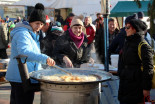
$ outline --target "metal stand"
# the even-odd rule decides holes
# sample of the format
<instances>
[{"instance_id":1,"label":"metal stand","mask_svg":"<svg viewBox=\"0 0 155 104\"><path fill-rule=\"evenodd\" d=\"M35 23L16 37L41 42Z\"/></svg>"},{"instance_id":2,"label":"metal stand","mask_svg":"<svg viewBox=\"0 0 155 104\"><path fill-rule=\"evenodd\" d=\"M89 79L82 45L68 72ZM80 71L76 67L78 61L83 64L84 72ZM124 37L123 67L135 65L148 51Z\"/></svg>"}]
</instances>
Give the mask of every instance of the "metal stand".
<instances>
[{"instance_id":1,"label":"metal stand","mask_svg":"<svg viewBox=\"0 0 155 104\"><path fill-rule=\"evenodd\" d=\"M104 66L106 71L109 72L109 56L108 58L109 54L108 56L109 43L109 39L108 26L108 17L110 13L110 4L109 0L101 0L102 3L104 8L104 14L103 12L104 16L103 14L104 18L104 35L103 33L104 37L104 45L105 49L104 47L105 51L105 62ZM99 102L100 100L99 104L103 104L103 102L101 102L101 97L102 99L101 95L102 89L102 85L100 82L100 87L101 85L100 90L100 97Z\"/></svg>"},{"instance_id":2,"label":"metal stand","mask_svg":"<svg viewBox=\"0 0 155 104\"><path fill-rule=\"evenodd\" d=\"M99 100L98 104L103 104L101 99L102 87L102 83L99 83Z\"/></svg>"},{"instance_id":3,"label":"metal stand","mask_svg":"<svg viewBox=\"0 0 155 104\"><path fill-rule=\"evenodd\" d=\"M108 17L107 19L108 15L106 15L108 14L104 15L104 38L105 52L105 65L104 63L105 69L108 73L109 71L109 56L108 58L109 54L108 56L109 43L109 39L108 26Z\"/></svg>"},{"instance_id":4,"label":"metal stand","mask_svg":"<svg viewBox=\"0 0 155 104\"><path fill-rule=\"evenodd\" d=\"M33 83L31 83L28 71L27 64L26 65L27 56L21 55L19 55L15 57L17 59L18 65L19 70L22 82L23 86L25 92L32 91L37 92L35 91L40 91L40 83L31 84ZM21 58L25 58L24 63L22 63Z\"/></svg>"}]
</instances>

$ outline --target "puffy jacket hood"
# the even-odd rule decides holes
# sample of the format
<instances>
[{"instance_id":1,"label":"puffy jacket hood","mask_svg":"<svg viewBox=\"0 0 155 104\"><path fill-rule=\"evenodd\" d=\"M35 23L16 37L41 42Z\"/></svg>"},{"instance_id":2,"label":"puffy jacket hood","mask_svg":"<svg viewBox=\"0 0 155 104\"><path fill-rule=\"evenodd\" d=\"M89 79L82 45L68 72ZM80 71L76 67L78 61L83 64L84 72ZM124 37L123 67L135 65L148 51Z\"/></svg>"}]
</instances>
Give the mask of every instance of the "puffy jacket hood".
<instances>
[{"instance_id":1,"label":"puffy jacket hood","mask_svg":"<svg viewBox=\"0 0 155 104\"><path fill-rule=\"evenodd\" d=\"M33 31L31 26L30 26L28 22L24 21L25 22L19 23L17 24L15 28L11 31L10 35L12 38L15 34L17 32L21 30L28 30Z\"/></svg>"}]
</instances>

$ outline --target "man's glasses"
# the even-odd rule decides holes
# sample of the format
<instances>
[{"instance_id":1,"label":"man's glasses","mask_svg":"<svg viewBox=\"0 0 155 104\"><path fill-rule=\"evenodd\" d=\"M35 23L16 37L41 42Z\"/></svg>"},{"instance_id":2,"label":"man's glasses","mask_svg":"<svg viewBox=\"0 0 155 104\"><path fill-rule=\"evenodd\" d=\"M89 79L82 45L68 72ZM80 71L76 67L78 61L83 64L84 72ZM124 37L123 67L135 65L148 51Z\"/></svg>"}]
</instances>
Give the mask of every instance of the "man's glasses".
<instances>
[{"instance_id":1,"label":"man's glasses","mask_svg":"<svg viewBox=\"0 0 155 104\"><path fill-rule=\"evenodd\" d=\"M124 28L126 29L130 29L130 26L126 27Z\"/></svg>"}]
</instances>

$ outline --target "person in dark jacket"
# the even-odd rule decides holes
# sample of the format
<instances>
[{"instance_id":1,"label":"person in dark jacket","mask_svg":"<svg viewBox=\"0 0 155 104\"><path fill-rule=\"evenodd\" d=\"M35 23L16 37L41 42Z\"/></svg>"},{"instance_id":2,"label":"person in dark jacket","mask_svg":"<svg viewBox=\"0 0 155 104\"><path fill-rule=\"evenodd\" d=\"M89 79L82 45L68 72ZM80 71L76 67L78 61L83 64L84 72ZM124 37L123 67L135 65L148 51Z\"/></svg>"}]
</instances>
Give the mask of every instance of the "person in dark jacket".
<instances>
[{"instance_id":1,"label":"person in dark jacket","mask_svg":"<svg viewBox=\"0 0 155 104\"><path fill-rule=\"evenodd\" d=\"M8 37L7 33L8 31L7 27L7 23L3 22L0 22L1 23L0 26L0 59L7 59L8 58L7 51L6 51L8 47Z\"/></svg>"},{"instance_id":2,"label":"person in dark jacket","mask_svg":"<svg viewBox=\"0 0 155 104\"><path fill-rule=\"evenodd\" d=\"M70 13L64 22L63 30L66 31L70 28L71 22L74 16L75 16L74 13Z\"/></svg>"},{"instance_id":3,"label":"person in dark jacket","mask_svg":"<svg viewBox=\"0 0 155 104\"><path fill-rule=\"evenodd\" d=\"M9 16L6 16L5 23L13 22L9 19Z\"/></svg>"},{"instance_id":4,"label":"person in dark jacket","mask_svg":"<svg viewBox=\"0 0 155 104\"><path fill-rule=\"evenodd\" d=\"M61 23L62 25L64 22L63 17L59 14L58 13L56 21Z\"/></svg>"},{"instance_id":5,"label":"person in dark jacket","mask_svg":"<svg viewBox=\"0 0 155 104\"><path fill-rule=\"evenodd\" d=\"M118 65L119 67L119 63L122 52L122 49L124 45L126 34L125 27L121 28L119 33L118 34L113 40L109 47L109 59L110 63L112 61L110 59L112 58L110 58L111 54L119 54ZM133 19L138 19L138 16L136 14L132 14L134 15L128 16L125 20L125 25L131 21Z\"/></svg>"},{"instance_id":6,"label":"person in dark jacket","mask_svg":"<svg viewBox=\"0 0 155 104\"><path fill-rule=\"evenodd\" d=\"M80 65L89 61L89 60L86 53L87 45L88 40L87 39L86 35L82 32L83 26L84 26L82 21L79 16L75 16L72 21L71 24L70 29L69 29L61 36L56 40L53 52L54 52L54 57L55 57L54 59L56 60L56 64L61 66L62 67L80 67Z\"/></svg>"},{"instance_id":7,"label":"person in dark jacket","mask_svg":"<svg viewBox=\"0 0 155 104\"><path fill-rule=\"evenodd\" d=\"M104 29L103 17L99 17L96 23L96 29L95 42L95 46L96 52L98 56L98 58L104 65L105 59L104 61L105 57L104 52L105 54L104 49L105 51L104 42L104 34L103 36L104 32L103 27Z\"/></svg>"},{"instance_id":8,"label":"person in dark jacket","mask_svg":"<svg viewBox=\"0 0 155 104\"><path fill-rule=\"evenodd\" d=\"M46 23L38 33L39 34L40 48L42 53L43 51L43 46L44 48L43 40L46 36L48 31L52 28L52 24L49 22L51 22L47 14L46 16Z\"/></svg>"},{"instance_id":9,"label":"person in dark jacket","mask_svg":"<svg viewBox=\"0 0 155 104\"><path fill-rule=\"evenodd\" d=\"M109 54L121 54L121 50L124 44L125 40L126 33L125 28L124 26L123 28L121 28L119 33L118 34L113 40L109 47ZM132 14L134 15L128 16L125 20L125 25L133 19L138 19L138 18L136 14Z\"/></svg>"},{"instance_id":10,"label":"person in dark jacket","mask_svg":"<svg viewBox=\"0 0 155 104\"><path fill-rule=\"evenodd\" d=\"M52 29L51 27L49 32L48 30L46 37L42 40L43 46L43 53L44 53L49 56L52 57L53 57L53 49L55 45L55 42L59 36L63 35L63 30L61 26L61 23L59 22L55 22L57 23L53 24Z\"/></svg>"},{"instance_id":11,"label":"person in dark jacket","mask_svg":"<svg viewBox=\"0 0 155 104\"><path fill-rule=\"evenodd\" d=\"M113 39L118 35L119 30L117 28L117 22L115 18L109 18L108 20L108 24L109 38L109 46L111 44Z\"/></svg>"},{"instance_id":12,"label":"person in dark jacket","mask_svg":"<svg viewBox=\"0 0 155 104\"><path fill-rule=\"evenodd\" d=\"M144 17L145 16L143 12L142 11L137 13L138 17L138 19L141 19L141 21Z\"/></svg>"},{"instance_id":13,"label":"person in dark jacket","mask_svg":"<svg viewBox=\"0 0 155 104\"><path fill-rule=\"evenodd\" d=\"M96 16L97 18L91 23L96 26L98 20L101 16L103 19L103 15L101 13L97 13Z\"/></svg>"},{"instance_id":14,"label":"person in dark jacket","mask_svg":"<svg viewBox=\"0 0 155 104\"><path fill-rule=\"evenodd\" d=\"M131 21L126 24L125 29L127 36L125 37L126 39L125 44L124 44L121 56L119 63L120 64L118 67L118 74L120 79L118 95L118 98L120 102L120 104L139 104L143 102L144 97L146 97L150 95L151 85L152 85L153 69L153 52L151 47L147 44L142 45L141 50L141 60L138 54L138 46L140 42L145 41L144 36L147 27L146 23L140 20L136 19L132 19ZM143 67L143 72L141 69L141 64Z\"/></svg>"}]
</instances>

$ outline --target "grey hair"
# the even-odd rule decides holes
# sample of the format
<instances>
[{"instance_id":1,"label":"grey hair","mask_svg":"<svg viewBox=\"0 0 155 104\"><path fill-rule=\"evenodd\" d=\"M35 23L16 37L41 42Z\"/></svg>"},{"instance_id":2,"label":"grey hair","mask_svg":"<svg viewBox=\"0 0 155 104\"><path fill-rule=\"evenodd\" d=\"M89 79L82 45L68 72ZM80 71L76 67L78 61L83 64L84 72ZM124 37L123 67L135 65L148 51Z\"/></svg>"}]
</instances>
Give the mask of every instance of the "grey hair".
<instances>
[{"instance_id":1,"label":"grey hair","mask_svg":"<svg viewBox=\"0 0 155 104\"><path fill-rule=\"evenodd\" d=\"M83 19L89 18L90 20L90 24L92 24L92 17L91 16L87 16Z\"/></svg>"}]
</instances>

